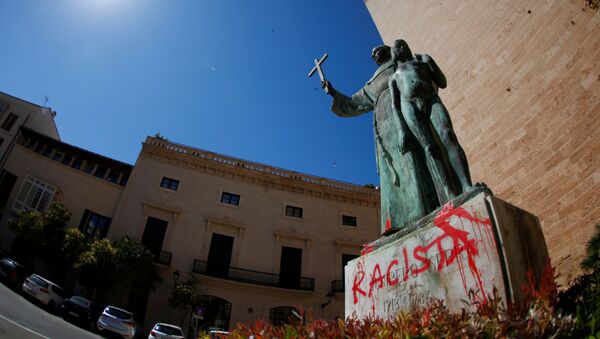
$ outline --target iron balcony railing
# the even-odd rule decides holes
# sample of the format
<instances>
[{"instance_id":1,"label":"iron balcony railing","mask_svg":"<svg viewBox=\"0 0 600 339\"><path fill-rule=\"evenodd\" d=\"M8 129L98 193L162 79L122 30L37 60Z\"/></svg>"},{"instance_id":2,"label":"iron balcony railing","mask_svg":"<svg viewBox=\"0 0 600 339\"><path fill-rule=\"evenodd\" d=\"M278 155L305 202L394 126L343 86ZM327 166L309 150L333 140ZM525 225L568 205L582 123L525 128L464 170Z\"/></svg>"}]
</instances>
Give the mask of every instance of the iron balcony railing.
<instances>
[{"instance_id":1,"label":"iron balcony railing","mask_svg":"<svg viewBox=\"0 0 600 339\"><path fill-rule=\"evenodd\" d=\"M162 265L169 267L171 262L172 257L172 253L165 251L161 251L155 255L155 262Z\"/></svg>"},{"instance_id":2,"label":"iron balcony railing","mask_svg":"<svg viewBox=\"0 0 600 339\"><path fill-rule=\"evenodd\" d=\"M331 283L331 292L334 293L343 293L345 292L345 288L344 281L340 280L333 280Z\"/></svg>"},{"instance_id":3,"label":"iron balcony railing","mask_svg":"<svg viewBox=\"0 0 600 339\"><path fill-rule=\"evenodd\" d=\"M224 270L218 268L213 270L208 266L206 261L200 260L194 260L193 272L200 274L241 282L267 286L301 290L308 291L314 291L314 278L309 278L301 277L298 279L290 279L276 274L232 267Z\"/></svg>"}]
</instances>

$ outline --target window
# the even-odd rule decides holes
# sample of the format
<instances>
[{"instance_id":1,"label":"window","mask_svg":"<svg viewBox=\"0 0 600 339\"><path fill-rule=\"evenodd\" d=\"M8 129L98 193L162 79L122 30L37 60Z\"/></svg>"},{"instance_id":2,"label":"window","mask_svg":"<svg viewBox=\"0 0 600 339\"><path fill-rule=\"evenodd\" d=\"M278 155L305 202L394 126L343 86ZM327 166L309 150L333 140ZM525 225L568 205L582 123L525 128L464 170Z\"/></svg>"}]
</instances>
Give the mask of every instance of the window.
<instances>
[{"instance_id":1,"label":"window","mask_svg":"<svg viewBox=\"0 0 600 339\"><path fill-rule=\"evenodd\" d=\"M53 157L53 160L57 161L61 161L63 154L64 153L56 152Z\"/></svg>"},{"instance_id":2,"label":"window","mask_svg":"<svg viewBox=\"0 0 600 339\"><path fill-rule=\"evenodd\" d=\"M357 218L353 216L343 215L342 216L342 224L346 226L351 226L356 227L357 225Z\"/></svg>"},{"instance_id":3,"label":"window","mask_svg":"<svg viewBox=\"0 0 600 339\"><path fill-rule=\"evenodd\" d=\"M56 188L45 183L37 179L28 176L24 181L22 185L19 193L14 203L14 210L18 211L27 210L37 210L35 211L45 212L49 205L56 191Z\"/></svg>"},{"instance_id":4,"label":"window","mask_svg":"<svg viewBox=\"0 0 600 339\"><path fill-rule=\"evenodd\" d=\"M106 179L108 181L114 183L116 183L119 177L119 175L113 171L110 171Z\"/></svg>"},{"instance_id":5,"label":"window","mask_svg":"<svg viewBox=\"0 0 600 339\"><path fill-rule=\"evenodd\" d=\"M281 326L290 323L290 320L297 319L292 312L296 312L296 314L301 314L295 307L287 306L281 306L279 307L275 307L270 309L269 314L269 319L272 324L276 326Z\"/></svg>"},{"instance_id":6,"label":"window","mask_svg":"<svg viewBox=\"0 0 600 339\"><path fill-rule=\"evenodd\" d=\"M83 160L81 159L76 158L73 162L71 166L72 167L75 169L81 169L83 165Z\"/></svg>"},{"instance_id":7,"label":"window","mask_svg":"<svg viewBox=\"0 0 600 339\"><path fill-rule=\"evenodd\" d=\"M38 153L42 153L42 152L44 149L45 145L43 143L37 142L36 143L33 149L33 150Z\"/></svg>"},{"instance_id":8,"label":"window","mask_svg":"<svg viewBox=\"0 0 600 339\"><path fill-rule=\"evenodd\" d=\"M110 218L103 216L86 209L83 215L80 225L79 229L87 236L94 239L101 239L106 237L111 220Z\"/></svg>"},{"instance_id":9,"label":"window","mask_svg":"<svg viewBox=\"0 0 600 339\"><path fill-rule=\"evenodd\" d=\"M221 202L224 203L234 205L239 205L240 199L240 195L224 192L222 193Z\"/></svg>"},{"instance_id":10,"label":"window","mask_svg":"<svg viewBox=\"0 0 600 339\"><path fill-rule=\"evenodd\" d=\"M0 210L4 207L9 197L13 187L17 179L17 176L5 170L1 170L0 173Z\"/></svg>"},{"instance_id":11,"label":"window","mask_svg":"<svg viewBox=\"0 0 600 339\"><path fill-rule=\"evenodd\" d=\"M153 253L155 260L158 260L160 255L168 224L167 221L152 217L148 217L147 220L142 237L141 243Z\"/></svg>"},{"instance_id":12,"label":"window","mask_svg":"<svg viewBox=\"0 0 600 339\"><path fill-rule=\"evenodd\" d=\"M86 163L84 168L83 169L84 172L89 174L91 175L93 173L96 166L92 163Z\"/></svg>"},{"instance_id":13,"label":"window","mask_svg":"<svg viewBox=\"0 0 600 339\"><path fill-rule=\"evenodd\" d=\"M5 109L9 106L8 103L4 102L5 101L0 101L0 113L4 112Z\"/></svg>"},{"instance_id":14,"label":"window","mask_svg":"<svg viewBox=\"0 0 600 339\"><path fill-rule=\"evenodd\" d=\"M46 146L42 152L42 155L48 157L49 157L53 150L51 146L47 145Z\"/></svg>"},{"instance_id":15,"label":"window","mask_svg":"<svg viewBox=\"0 0 600 339\"><path fill-rule=\"evenodd\" d=\"M99 178L103 179L105 176L107 172L107 169L102 167L98 167L95 172L94 175Z\"/></svg>"},{"instance_id":16,"label":"window","mask_svg":"<svg viewBox=\"0 0 600 339\"><path fill-rule=\"evenodd\" d=\"M230 236L214 233L212 235L207 262L207 267L206 269L207 275L220 278L226 279L228 278L235 238Z\"/></svg>"},{"instance_id":17,"label":"window","mask_svg":"<svg viewBox=\"0 0 600 339\"><path fill-rule=\"evenodd\" d=\"M303 210L302 208L288 205L286 205L286 208L285 215L288 216L299 218L302 218L303 216Z\"/></svg>"},{"instance_id":18,"label":"window","mask_svg":"<svg viewBox=\"0 0 600 339\"><path fill-rule=\"evenodd\" d=\"M5 120L4 121L1 127L5 130L8 131L10 131L16 121L17 121L18 117L17 115L13 113L9 113L9 114Z\"/></svg>"},{"instance_id":19,"label":"window","mask_svg":"<svg viewBox=\"0 0 600 339\"><path fill-rule=\"evenodd\" d=\"M299 289L301 285L302 250L301 248L297 248L282 246L281 250L280 269L280 276L279 283L280 287L286 288Z\"/></svg>"},{"instance_id":20,"label":"window","mask_svg":"<svg viewBox=\"0 0 600 339\"><path fill-rule=\"evenodd\" d=\"M160 186L161 187L172 190L176 191L178 187L179 183L179 180L172 179L167 177L163 177Z\"/></svg>"},{"instance_id":21,"label":"window","mask_svg":"<svg viewBox=\"0 0 600 339\"><path fill-rule=\"evenodd\" d=\"M65 155L62 160L62 162L63 164L68 166L71 162L73 160L73 156L69 155Z\"/></svg>"}]
</instances>

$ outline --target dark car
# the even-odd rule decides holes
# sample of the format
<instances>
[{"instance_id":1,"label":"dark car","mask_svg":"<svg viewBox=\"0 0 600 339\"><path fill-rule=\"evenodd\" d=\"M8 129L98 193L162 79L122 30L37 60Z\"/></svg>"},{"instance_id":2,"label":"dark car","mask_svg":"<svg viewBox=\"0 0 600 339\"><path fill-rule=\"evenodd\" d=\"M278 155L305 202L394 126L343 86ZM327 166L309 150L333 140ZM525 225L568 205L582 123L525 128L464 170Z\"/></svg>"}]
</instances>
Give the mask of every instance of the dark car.
<instances>
[{"instance_id":1,"label":"dark car","mask_svg":"<svg viewBox=\"0 0 600 339\"><path fill-rule=\"evenodd\" d=\"M7 257L0 260L0 279L6 283L9 287L13 288L17 288L21 286L27 275L26 269L18 263Z\"/></svg>"},{"instance_id":2,"label":"dark car","mask_svg":"<svg viewBox=\"0 0 600 339\"><path fill-rule=\"evenodd\" d=\"M72 296L71 298L65 299L61 306L61 312L64 318L73 320L80 323L87 328L93 328L95 321L99 314L98 306L93 302L89 300L79 296Z\"/></svg>"}]
</instances>

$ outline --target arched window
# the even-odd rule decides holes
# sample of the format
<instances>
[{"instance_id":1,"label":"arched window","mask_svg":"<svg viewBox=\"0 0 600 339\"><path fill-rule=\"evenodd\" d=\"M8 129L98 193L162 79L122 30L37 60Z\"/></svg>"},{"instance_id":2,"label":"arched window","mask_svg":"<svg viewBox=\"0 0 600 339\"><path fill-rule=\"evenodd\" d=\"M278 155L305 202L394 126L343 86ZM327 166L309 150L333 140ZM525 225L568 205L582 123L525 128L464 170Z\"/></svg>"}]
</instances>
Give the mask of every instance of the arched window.
<instances>
[{"instance_id":1,"label":"arched window","mask_svg":"<svg viewBox=\"0 0 600 339\"><path fill-rule=\"evenodd\" d=\"M207 330L212 329L219 329L228 330L230 321L231 309L231 303L219 297L210 295L203 295L198 297L198 304L193 308L192 319L192 324L198 330L203 329Z\"/></svg>"},{"instance_id":2,"label":"arched window","mask_svg":"<svg viewBox=\"0 0 600 339\"><path fill-rule=\"evenodd\" d=\"M281 306L279 307L275 307L270 309L269 316L270 321L273 325L278 326L286 324L289 324L291 320L297 319L295 315L293 315L292 310L299 314L299 310L294 307L286 306Z\"/></svg>"}]
</instances>

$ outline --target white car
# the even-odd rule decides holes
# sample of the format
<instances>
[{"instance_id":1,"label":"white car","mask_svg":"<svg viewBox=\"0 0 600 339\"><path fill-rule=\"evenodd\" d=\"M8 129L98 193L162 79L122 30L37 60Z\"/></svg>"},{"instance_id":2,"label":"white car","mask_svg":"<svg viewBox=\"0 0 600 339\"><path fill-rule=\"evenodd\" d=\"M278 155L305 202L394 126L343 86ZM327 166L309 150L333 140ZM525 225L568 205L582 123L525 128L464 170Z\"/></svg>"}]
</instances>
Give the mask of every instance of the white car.
<instances>
[{"instance_id":1,"label":"white car","mask_svg":"<svg viewBox=\"0 0 600 339\"><path fill-rule=\"evenodd\" d=\"M150 332L148 339L184 339L184 337L181 328L177 326L163 323L157 323Z\"/></svg>"},{"instance_id":2,"label":"white car","mask_svg":"<svg viewBox=\"0 0 600 339\"><path fill-rule=\"evenodd\" d=\"M107 306L102 313L96 323L97 329L101 332L105 331L120 335L124 338L132 338L135 336L137 327L134 318L134 314L128 311L112 306Z\"/></svg>"},{"instance_id":3,"label":"white car","mask_svg":"<svg viewBox=\"0 0 600 339\"><path fill-rule=\"evenodd\" d=\"M51 310L57 310L64 300L65 294L61 287L36 274L32 274L28 277L27 277L22 285L22 291L33 297Z\"/></svg>"}]
</instances>

